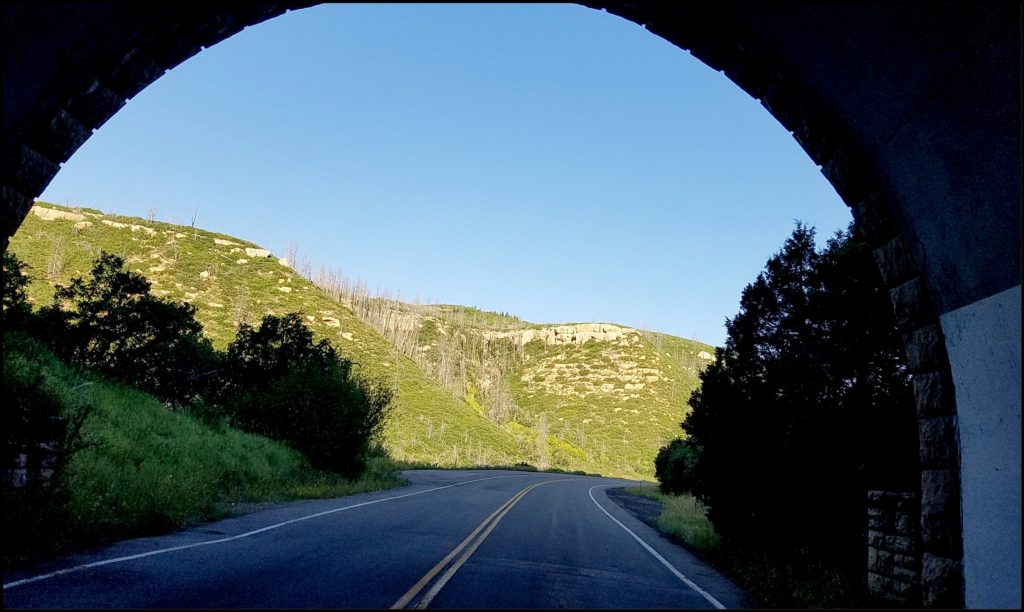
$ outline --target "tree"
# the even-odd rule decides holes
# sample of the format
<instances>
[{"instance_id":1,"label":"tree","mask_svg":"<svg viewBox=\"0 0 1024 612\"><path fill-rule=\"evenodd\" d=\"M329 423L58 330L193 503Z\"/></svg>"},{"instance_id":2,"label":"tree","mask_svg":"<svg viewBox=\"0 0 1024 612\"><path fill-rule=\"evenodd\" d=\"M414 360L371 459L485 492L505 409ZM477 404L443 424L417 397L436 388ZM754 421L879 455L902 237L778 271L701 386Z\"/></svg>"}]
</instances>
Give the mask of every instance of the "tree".
<instances>
[{"instance_id":1,"label":"tree","mask_svg":"<svg viewBox=\"0 0 1024 612\"><path fill-rule=\"evenodd\" d=\"M225 383L220 396L232 424L238 428L284 442L307 455L315 466L353 478L362 470L366 454L379 437L391 398L391 392L384 387L357 378L352 372L352 363L340 358L327 339L313 343L313 335L295 312L279 317L267 314L257 330L246 324L240 326L236 340L229 345L225 362Z\"/></svg>"},{"instance_id":2,"label":"tree","mask_svg":"<svg viewBox=\"0 0 1024 612\"><path fill-rule=\"evenodd\" d=\"M327 339L314 343L312 331L305 325L298 313L290 313L283 316L266 315L258 328L243 323L239 327L235 340L228 347L226 358L228 371L226 392L231 393L264 386L288 373L292 369L299 366L325 371L337 365L347 370L351 364L342 360Z\"/></svg>"},{"instance_id":3,"label":"tree","mask_svg":"<svg viewBox=\"0 0 1024 612\"><path fill-rule=\"evenodd\" d=\"M63 357L148 391L175 404L186 404L204 393L203 375L213 369L216 357L209 340L203 336L201 324L195 319L196 306L169 301L150 295L151 285L142 274L125 269L123 257L104 252L95 260L89 280L74 278L68 286L58 285L52 304L41 310L40 335Z\"/></svg>"},{"instance_id":4,"label":"tree","mask_svg":"<svg viewBox=\"0 0 1024 612\"><path fill-rule=\"evenodd\" d=\"M12 252L4 250L3 254L2 267L2 320L3 330L10 330L23 328L31 313L31 308L28 302L25 288L29 283L29 279L24 271L29 265L19 260Z\"/></svg>"},{"instance_id":5,"label":"tree","mask_svg":"<svg viewBox=\"0 0 1024 612\"><path fill-rule=\"evenodd\" d=\"M916 427L905 360L886 292L867 246L852 231L835 235L821 253L814 250L814 230L798 224L794 232L753 283L742 291L739 314L727 321L727 343L716 351L716 359L700 376L701 384L688 401L693 409L682 424L689 453L665 448L662 487L674 487L670 479L681 469L696 495L709 507L709 518L723 537L766 547L801 546L831 555L846 556L862 554L866 491L870 487L913 487L916 470Z\"/></svg>"}]
</instances>

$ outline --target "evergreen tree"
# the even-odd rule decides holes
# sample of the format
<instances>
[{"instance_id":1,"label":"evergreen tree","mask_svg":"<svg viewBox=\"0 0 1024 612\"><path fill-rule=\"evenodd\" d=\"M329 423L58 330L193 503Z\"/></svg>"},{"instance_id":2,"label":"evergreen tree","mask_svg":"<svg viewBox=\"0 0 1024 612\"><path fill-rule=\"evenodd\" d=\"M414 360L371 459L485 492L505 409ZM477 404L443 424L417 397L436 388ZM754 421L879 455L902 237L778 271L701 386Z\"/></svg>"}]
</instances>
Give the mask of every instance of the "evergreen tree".
<instances>
[{"instance_id":1,"label":"evergreen tree","mask_svg":"<svg viewBox=\"0 0 1024 612\"><path fill-rule=\"evenodd\" d=\"M31 313L31 308L28 303L25 287L29 284L29 280L24 271L29 265L19 260L11 251L4 251L2 262L2 310L0 315L4 331L8 331L22 328L26 323Z\"/></svg>"},{"instance_id":2,"label":"evergreen tree","mask_svg":"<svg viewBox=\"0 0 1024 612\"><path fill-rule=\"evenodd\" d=\"M359 379L353 374L351 362L341 358L327 339L314 343L312 333L296 312L281 317L266 315L258 329L245 324L240 327L236 340L229 345L225 361L224 385L220 398L232 425L247 431L279 440L306 454L314 465L349 477L356 476L362 470L364 457L379 437L392 395L386 388Z\"/></svg>"},{"instance_id":3,"label":"evergreen tree","mask_svg":"<svg viewBox=\"0 0 1024 612\"><path fill-rule=\"evenodd\" d=\"M716 351L716 359L701 375L701 385L690 397L691 412L682 424L689 452L660 455L665 476L673 473L671 462L682 462L689 486L709 508L709 517L720 535L749 545L769 547L802 547L837 557L852 558L862 554L867 488L915 488L917 441L909 377L887 294L868 248L852 231L837 233L821 253L814 249L814 229L799 225L753 283L742 291L739 314L727 321L727 343Z\"/></svg>"}]
</instances>

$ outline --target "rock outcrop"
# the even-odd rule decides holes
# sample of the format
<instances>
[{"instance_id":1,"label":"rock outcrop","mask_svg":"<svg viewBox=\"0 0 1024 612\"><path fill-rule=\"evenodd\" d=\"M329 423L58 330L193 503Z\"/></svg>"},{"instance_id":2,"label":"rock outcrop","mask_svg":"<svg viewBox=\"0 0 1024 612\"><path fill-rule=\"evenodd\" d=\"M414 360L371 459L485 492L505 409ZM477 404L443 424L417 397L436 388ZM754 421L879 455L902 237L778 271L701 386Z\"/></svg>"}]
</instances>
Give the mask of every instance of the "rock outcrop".
<instances>
[{"instance_id":1,"label":"rock outcrop","mask_svg":"<svg viewBox=\"0 0 1024 612\"><path fill-rule=\"evenodd\" d=\"M523 345L536 339L547 345L572 344L585 344L588 340L639 342L639 333L635 329L600 323L582 323L571 325L561 325L542 328L537 328L507 331L483 331L479 332L487 339L491 340L508 338L518 345Z\"/></svg>"}]
</instances>

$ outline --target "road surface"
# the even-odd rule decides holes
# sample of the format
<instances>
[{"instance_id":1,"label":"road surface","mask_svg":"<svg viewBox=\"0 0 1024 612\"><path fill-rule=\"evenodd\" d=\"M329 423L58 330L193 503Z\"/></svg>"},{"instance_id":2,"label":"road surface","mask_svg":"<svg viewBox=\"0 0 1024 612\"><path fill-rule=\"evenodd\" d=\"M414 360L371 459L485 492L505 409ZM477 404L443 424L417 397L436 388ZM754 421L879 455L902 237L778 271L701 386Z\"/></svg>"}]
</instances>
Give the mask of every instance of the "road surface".
<instances>
[{"instance_id":1,"label":"road surface","mask_svg":"<svg viewBox=\"0 0 1024 612\"><path fill-rule=\"evenodd\" d=\"M283 504L164 536L130 540L40 566L4 574L4 607L11 608L692 608L742 607L751 601L727 579L632 516L605 495L605 488L637 485L633 482L572 475L491 470L435 471L405 471L410 484L402 488L341 498Z\"/></svg>"}]
</instances>

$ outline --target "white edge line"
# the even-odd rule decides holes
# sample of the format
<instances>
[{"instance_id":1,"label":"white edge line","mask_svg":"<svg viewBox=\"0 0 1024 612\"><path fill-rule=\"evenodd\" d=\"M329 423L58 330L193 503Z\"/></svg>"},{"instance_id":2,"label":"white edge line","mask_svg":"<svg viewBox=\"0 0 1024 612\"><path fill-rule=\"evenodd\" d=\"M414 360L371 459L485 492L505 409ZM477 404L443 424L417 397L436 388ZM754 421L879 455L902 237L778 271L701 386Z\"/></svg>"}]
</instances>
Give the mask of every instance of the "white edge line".
<instances>
[{"instance_id":1,"label":"white edge line","mask_svg":"<svg viewBox=\"0 0 1024 612\"><path fill-rule=\"evenodd\" d=\"M142 558L187 549L227 542L244 538L291 524L326 515L382 502L395 500L458 486L486 480L517 476L518 474L495 476L475 479L402 495L364 502L321 512L289 520L230 537L156 550L138 554L99 561L52 572L3 584L4 590L66 574L88 569Z\"/></svg>"},{"instance_id":2,"label":"white edge line","mask_svg":"<svg viewBox=\"0 0 1024 612\"><path fill-rule=\"evenodd\" d=\"M717 609L726 609L726 607L714 597L685 576L673 566L661 555L650 546L636 534L613 516L599 504L593 495L594 488L604 488L617 485L597 485L589 489L588 493L591 499L600 510L612 520L626 531L652 555L674 574L678 578L688 586L703 597Z\"/></svg>"}]
</instances>

